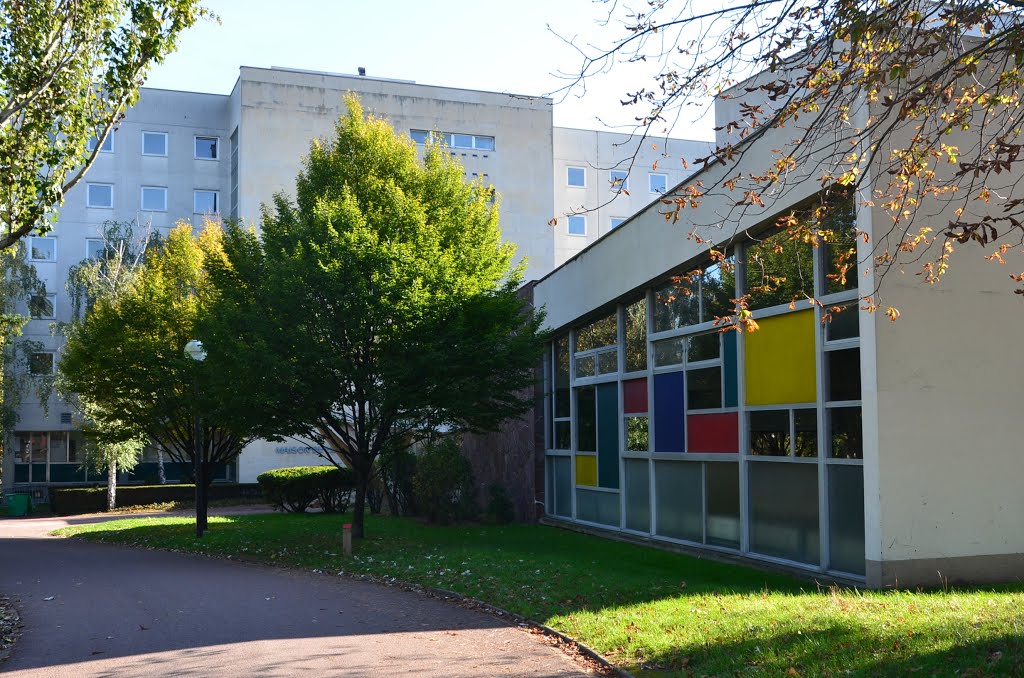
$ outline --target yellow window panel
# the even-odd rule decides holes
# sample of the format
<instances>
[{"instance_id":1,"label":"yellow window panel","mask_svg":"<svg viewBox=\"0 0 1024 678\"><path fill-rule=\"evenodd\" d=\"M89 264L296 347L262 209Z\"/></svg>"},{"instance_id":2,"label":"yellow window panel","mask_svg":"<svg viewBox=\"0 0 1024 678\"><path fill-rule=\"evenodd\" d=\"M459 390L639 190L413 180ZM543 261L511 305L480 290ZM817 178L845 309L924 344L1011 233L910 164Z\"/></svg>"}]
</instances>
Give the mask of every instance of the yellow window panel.
<instances>
[{"instance_id":1,"label":"yellow window panel","mask_svg":"<svg viewBox=\"0 0 1024 678\"><path fill-rule=\"evenodd\" d=\"M597 459L595 455L578 455L576 458L576 484L583 486L597 486Z\"/></svg>"},{"instance_id":2,"label":"yellow window panel","mask_svg":"<svg viewBox=\"0 0 1024 678\"><path fill-rule=\"evenodd\" d=\"M746 405L765 405L816 402L815 326L813 310L805 310L757 320L760 329L745 335L745 351Z\"/></svg>"}]
</instances>

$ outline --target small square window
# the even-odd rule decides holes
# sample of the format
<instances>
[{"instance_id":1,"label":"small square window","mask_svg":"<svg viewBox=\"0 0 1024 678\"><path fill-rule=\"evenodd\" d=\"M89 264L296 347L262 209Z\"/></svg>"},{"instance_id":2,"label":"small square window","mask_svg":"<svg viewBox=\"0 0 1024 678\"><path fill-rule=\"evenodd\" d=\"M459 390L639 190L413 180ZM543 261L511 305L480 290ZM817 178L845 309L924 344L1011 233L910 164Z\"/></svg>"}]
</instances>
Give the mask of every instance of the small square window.
<instances>
[{"instance_id":1,"label":"small square window","mask_svg":"<svg viewBox=\"0 0 1024 678\"><path fill-rule=\"evenodd\" d=\"M618 217L610 217L610 226L613 230L622 224L622 223L626 221L626 218Z\"/></svg>"},{"instance_id":2,"label":"small square window","mask_svg":"<svg viewBox=\"0 0 1024 678\"><path fill-rule=\"evenodd\" d=\"M31 355L29 359L29 366L30 374L35 375L45 375L54 373L54 354L51 352L38 352Z\"/></svg>"},{"instance_id":3,"label":"small square window","mask_svg":"<svg viewBox=\"0 0 1024 678\"><path fill-rule=\"evenodd\" d=\"M586 187L586 169L582 167L567 167L567 185L570 187Z\"/></svg>"},{"instance_id":4,"label":"small square window","mask_svg":"<svg viewBox=\"0 0 1024 678\"><path fill-rule=\"evenodd\" d=\"M86 258L92 260L99 259L103 256L105 249L105 242L101 239L89 238L86 242Z\"/></svg>"},{"instance_id":5,"label":"small square window","mask_svg":"<svg viewBox=\"0 0 1024 678\"><path fill-rule=\"evenodd\" d=\"M113 153L113 132L107 135L100 150L101 153ZM97 139L95 136L89 139L87 146L88 151L91 152L96 149Z\"/></svg>"},{"instance_id":6,"label":"small square window","mask_svg":"<svg viewBox=\"0 0 1024 678\"><path fill-rule=\"evenodd\" d=\"M52 262L56 261L56 239L48 237L30 237L28 242L29 248L29 259L33 261L44 262Z\"/></svg>"},{"instance_id":7,"label":"small square window","mask_svg":"<svg viewBox=\"0 0 1024 678\"><path fill-rule=\"evenodd\" d=\"M667 175L652 173L649 176L649 189L650 193L663 194L667 191Z\"/></svg>"},{"instance_id":8,"label":"small square window","mask_svg":"<svg viewBox=\"0 0 1024 678\"><path fill-rule=\"evenodd\" d=\"M586 236L586 217L583 215L573 215L568 217L568 233L571 235L575 235Z\"/></svg>"},{"instance_id":9,"label":"small square window","mask_svg":"<svg viewBox=\"0 0 1024 678\"><path fill-rule=\"evenodd\" d=\"M620 170L613 170L609 172L609 182L612 190L616 192L628 191L628 172Z\"/></svg>"},{"instance_id":10,"label":"small square window","mask_svg":"<svg viewBox=\"0 0 1024 678\"><path fill-rule=\"evenodd\" d=\"M204 137L196 136L194 142L195 145L194 154L195 159L216 160L219 158L219 139L215 137Z\"/></svg>"},{"instance_id":11,"label":"small square window","mask_svg":"<svg viewBox=\"0 0 1024 678\"><path fill-rule=\"evenodd\" d=\"M55 314L56 294L44 294L42 295L33 295L29 301L29 308L32 319L55 319Z\"/></svg>"},{"instance_id":12,"label":"small square window","mask_svg":"<svg viewBox=\"0 0 1024 678\"><path fill-rule=\"evenodd\" d=\"M113 209L113 184L87 183L87 207L96 208Z\"/></svg>"},{"instance_id":13,"label":"small square window","mask_svg":"<svg viewBox=\"0 0 1024 678\"><path fill-rule=\"evenodd\" d=\"M194 190L194 213L199 214L214 214L219 213L219 194L217 191L203 190Z\"/></svg>"},{"instance_id":14,"label":"small square window","mask_svg":"<svg viewBox=\"0 0 1024 678\"><path fill-rule=\"evenodd\" d=\"M141 190L141 209L144 211L166 211L167 205L167 189L162 187L148 187L144 186Z\"/></svg>"},{"instance_id":15,"label":"small square window","mask_svg":"<svg viewBox=\"0 0 1024 678\"><path fill-rule=\"evenodd\" d=\"M168 152L167 133L161 132L143 132L142 147L142 151L143 155L158 156L167 156Z\"/></svg>"}]
</instances>

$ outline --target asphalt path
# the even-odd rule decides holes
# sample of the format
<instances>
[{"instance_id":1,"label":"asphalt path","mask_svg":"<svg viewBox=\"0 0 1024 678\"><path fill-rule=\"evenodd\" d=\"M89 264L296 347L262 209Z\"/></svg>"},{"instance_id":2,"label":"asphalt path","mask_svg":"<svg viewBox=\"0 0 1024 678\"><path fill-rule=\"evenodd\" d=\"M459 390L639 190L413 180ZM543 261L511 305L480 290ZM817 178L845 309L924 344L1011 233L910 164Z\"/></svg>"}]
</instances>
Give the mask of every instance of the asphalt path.
<instances>
[{"instance_id":1,"label":"asphalt path","mask_svg":"<svg viewBox=\"0 0 1024 678\"><path fill-rule=\"evenodd\" d=\"M586 670L558 649L494 617L411 592L350 579L176 553L136 549L51 537L47 533L64 525L96 519L0 519L0 590L16 600L25 629L8 662L0 665L0 672L19 678L66 677L78 678L251 676L272 677L313 676L525 676L557 678L588 675Z\"/></svg>"}]
</instances>

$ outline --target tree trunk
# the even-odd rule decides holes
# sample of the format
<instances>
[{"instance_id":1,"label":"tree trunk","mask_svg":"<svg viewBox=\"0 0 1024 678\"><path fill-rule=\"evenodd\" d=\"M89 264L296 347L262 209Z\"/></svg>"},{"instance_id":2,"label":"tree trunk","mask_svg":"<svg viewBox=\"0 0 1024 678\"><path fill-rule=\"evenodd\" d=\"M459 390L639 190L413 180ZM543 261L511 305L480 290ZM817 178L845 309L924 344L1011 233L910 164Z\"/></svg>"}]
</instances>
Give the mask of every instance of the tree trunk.
<instances>
[{"instance_id":1,"label":"tree trunk","mask_svg":"<svg viewBox=\"0 0 1024 678\"><path fill-rule=\"evenodd\" d=\"M117 466L116 460L111 460L108 464L107 485L107 510L112 512L116 507Z\"/></svg>"},{"instance_id":2,"label":"tree trunk","mask_svg":"<svg viewBox=\"0 0 1024 678\"><path fill-rule=\"evenodd\" d=\"M162 451L163 450L158 448L157 452L158 474L158 482L162 485L166 483L166 477L164 463L164 459Z\"/></svg>"},{"instance_id":3,"label":"tree trunk","mask_svg":"<svg viewBox=\"0 0 1024 678\"><path fill-rule=\"evenodd\" d=\"M365 510L367 488L369 480L368 476L363 474L359 474L356 490L356 496L353 511L353 515L352 532L353 538L362 538L364 534Z\"/></svg>"},{"instance_id":4,"label":"tree trunk","mask_svg":"<svg viewBox=\"0 0 1024 678\"><path fill-rule=\"evenodd\" d=\"M206 510L205 503L206 493L205 464L197 460L194 466L195 498L196 522L196 538L202 538L206 527Z\"/></svg>"}]
</instances>

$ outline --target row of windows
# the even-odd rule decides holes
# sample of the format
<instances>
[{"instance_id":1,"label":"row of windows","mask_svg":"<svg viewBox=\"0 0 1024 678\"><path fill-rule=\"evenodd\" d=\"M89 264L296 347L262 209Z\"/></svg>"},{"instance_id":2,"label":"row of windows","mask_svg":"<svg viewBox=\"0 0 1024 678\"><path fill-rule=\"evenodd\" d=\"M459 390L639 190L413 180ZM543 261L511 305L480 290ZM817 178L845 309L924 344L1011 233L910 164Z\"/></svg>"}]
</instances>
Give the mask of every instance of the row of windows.
<instances>
[{"instance_id":1,"label":"row of windows","mask_svg":"<svg viewBox=\"0 0 1024 678\"><path fill-rule=\"evenodd\" d=\"M141 154L147 156L168 157L168 132L143 131L141 141ZM194 136L194 158L202 160L219 160L219 137L200 136ZM101 153L113 153L115 133L111 133L106 137L100 150ZM87 145L90 151L95 149L97 140L94 136Z\"/></svg>"},{"instance_id":2,"label":"row of windows","mask_svg":"<svg viewBox=\"0 0 1024 678\"><path fill-rule=\"evenodd\" d=\"M572 215L567 218L567 231L569 235L583 236L587 236L587 219L586 215ZM626 217L610 217L609 224L611 229L617 228L621 224L626 221Z\"/></svg>"},{"instance_id":3,"label":"row of windows","mask_svg":"<svg viewBox=\"0 0 1024 678\"><path fill-rule=\"evenodd\" d=\"M87 183L86 190L86 206L91 208L114 209L114 185L106 183ZM145 211L162 212L167 211L168 188L156 186L142 186L140 194L140 210ZM194 194L194 214L216 214L220 212L219 191L203 189L195 189Z\"/></svg>"},{"instance_id":4,"label":"row of windows","mask_svg":"<svg viewBox=\"0 0 1024 678\"><path fill-rule=\"evenodd\" d=\"M629 191L629 179L628 172L623 170L609 170L608 175L608 182L611 189L616 192ZM587 188L586 167L570 166L567 169L567 187ZM648 173L648 184L649 192L653 194L663 194L667 192L668 182L668 175L659 173Z\"/></svg>"},{"instance_id":5,"label":"row of windows","mask_svg":"<svg viewBox=\"0 0 1024 678\"><path fill-rule=\"evenodd\" d=\"M433 139L435 143L439 143L453 149L467 149L485 151L495 151L495 140L494 136L436 132L421 130L410 130L410 137L418 144L422 145Z\"/></svg>"}]
</instances>

